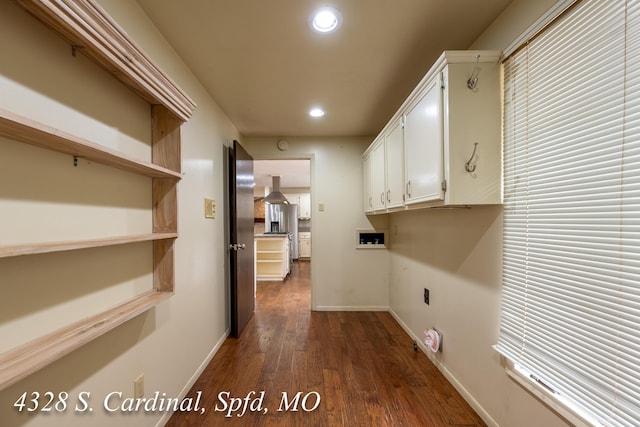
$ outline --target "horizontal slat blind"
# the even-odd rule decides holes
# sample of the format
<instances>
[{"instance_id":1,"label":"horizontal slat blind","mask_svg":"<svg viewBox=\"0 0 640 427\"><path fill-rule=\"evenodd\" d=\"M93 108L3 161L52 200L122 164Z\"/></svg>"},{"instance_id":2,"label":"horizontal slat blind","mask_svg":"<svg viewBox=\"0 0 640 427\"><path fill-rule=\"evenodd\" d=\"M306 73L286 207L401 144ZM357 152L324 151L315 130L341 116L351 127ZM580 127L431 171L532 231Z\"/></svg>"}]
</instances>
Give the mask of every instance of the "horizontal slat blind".
<instances>
[{"instance_id":1,"label":"horizontal slat blind","mask_svg":"<svg viewBox=\"0 0 640 427\"><path fill-rule=\"evenodd\" d=\"M608 426L640 426L640 7L637 0L582 1L505 62L504 157L504 192L505 196L502 316L498 350L526 371L586 412L590 418Z\"/></svg>"}]
</instances>

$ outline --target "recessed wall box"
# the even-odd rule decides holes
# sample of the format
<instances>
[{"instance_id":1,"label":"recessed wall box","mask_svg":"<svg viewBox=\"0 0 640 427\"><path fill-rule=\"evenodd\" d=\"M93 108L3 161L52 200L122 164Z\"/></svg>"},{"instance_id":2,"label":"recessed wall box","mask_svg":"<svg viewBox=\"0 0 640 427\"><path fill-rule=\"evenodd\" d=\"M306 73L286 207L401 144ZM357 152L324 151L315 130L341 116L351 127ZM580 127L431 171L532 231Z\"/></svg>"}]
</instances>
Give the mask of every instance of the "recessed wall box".
<instances>
[{"instance_id":1,"label":"recessed wall box","mask_svg":"<svg viewBox=\"0 0 640 427\"><path fill-rule=\"evenodd\" d=\"M356 248L361 249L382 249L386 248L387 240L387 231L365 230L356 230Z\"/></svg>"}]
</instances>

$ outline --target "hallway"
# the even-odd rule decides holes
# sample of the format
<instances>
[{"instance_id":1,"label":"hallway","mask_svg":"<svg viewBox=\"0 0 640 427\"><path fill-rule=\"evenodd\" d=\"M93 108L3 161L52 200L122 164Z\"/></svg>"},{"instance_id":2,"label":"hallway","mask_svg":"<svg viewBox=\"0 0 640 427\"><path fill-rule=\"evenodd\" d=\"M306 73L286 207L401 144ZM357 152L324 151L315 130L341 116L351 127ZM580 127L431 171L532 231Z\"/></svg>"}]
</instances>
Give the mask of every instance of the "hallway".
<instances>
[{"instance_id":1,"label":"hallway","mask_svg":"<svg viewBox=\"0 0 640 427\"><path fill-rule=\"evenodd\" d=\"M200 402L205 408L205 414L192 412L176 413L166 426L272 425L297 426L485 426L482 421L422 352L414 352L412 340L387 312L310 312L310 262L294 263L291 275L283 282L258 282L256 312L239 339L228 338L188 394L193 397L201 390ZM235 401L238 411L229 414L232 397L243 399ZM297 403L294 397L301 391ZM284 411L287 401L290 410Z\"/></svg>"}]
</instances>

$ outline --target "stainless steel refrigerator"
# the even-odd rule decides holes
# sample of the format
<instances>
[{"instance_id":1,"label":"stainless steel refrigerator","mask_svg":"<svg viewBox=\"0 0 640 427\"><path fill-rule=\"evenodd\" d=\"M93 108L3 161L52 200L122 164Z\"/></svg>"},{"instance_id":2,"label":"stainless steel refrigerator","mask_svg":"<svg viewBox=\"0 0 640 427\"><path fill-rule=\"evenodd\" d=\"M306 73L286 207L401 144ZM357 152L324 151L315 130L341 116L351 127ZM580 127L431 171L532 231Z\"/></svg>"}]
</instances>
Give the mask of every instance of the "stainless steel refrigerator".
<instances>
[{"instance_id":1,"label":"stainless steel refrigerator","mask_svg":"<svg viewBox=\"0 0 640 427\"><path fill-rule=\"evenodd\" d=\"M296 204L265 204L265 234L288 234L290 241L290 254L292 259L296 261L299 257L298 226L298 212L299 206Z\"/></svg>"}]
</instances>

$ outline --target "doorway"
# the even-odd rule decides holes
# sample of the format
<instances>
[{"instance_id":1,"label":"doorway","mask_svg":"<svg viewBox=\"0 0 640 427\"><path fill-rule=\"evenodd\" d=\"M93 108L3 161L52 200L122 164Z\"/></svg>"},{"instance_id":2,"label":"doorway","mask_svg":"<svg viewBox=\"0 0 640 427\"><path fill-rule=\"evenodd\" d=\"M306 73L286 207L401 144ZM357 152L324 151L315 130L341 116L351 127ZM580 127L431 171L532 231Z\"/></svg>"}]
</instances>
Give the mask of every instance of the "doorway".
<instances>
[{"instance_id":1,"label":"doorway","mask_svg":"<svg viewBox=\"0 0 640 427\"><path fill-rule=\"evenodd\" d=\"M273 212L277 210L263 203L264 198L270 194L274 185L274 177L278 177L277 182L280 190L291 205L295 205L296 217L296 224L292 233L290 274L296 275L303 274L310 275L311 260L313 256L311 249L313 237L311 201L312 197L311 178L311 159L254 159L254 177L256 185L254 191L255 220L254 225L255 235L272 232ZM261 269L259 257L256 264L257 280L261 280L260 269ZM306 268L296 268L300 263L307 263Z\"/></svg>"}]
</instances>

